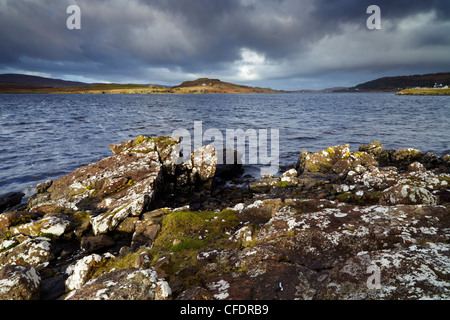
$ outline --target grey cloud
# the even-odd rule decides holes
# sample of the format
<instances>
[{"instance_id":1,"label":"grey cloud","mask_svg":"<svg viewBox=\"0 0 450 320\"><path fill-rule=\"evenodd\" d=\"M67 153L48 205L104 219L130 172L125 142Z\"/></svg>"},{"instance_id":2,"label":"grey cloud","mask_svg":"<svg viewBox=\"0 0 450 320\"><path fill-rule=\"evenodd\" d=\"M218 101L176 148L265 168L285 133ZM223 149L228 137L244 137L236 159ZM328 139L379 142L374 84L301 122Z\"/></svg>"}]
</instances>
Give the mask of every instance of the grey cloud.
<instances>
[{"instance_id":1,"label":"grey cloud","mask_svg":"<svg viewBox=\"0 0 450 320\"><path fill-rule=\"evenodd\" d=\"M416 70L420 62L420 53L433 48L437 50L435 56L440 57L440 50L450 49L450 38L445 30L450 13L449 1L430 0L398 1L348 0L217 0L147 0L113 1L91 0L78 1L34 0L25 1L0 0L0 68L7 68L59 74L82 75L112 81L134 79L146 82L149 76L158 78L158 71L164 70L163 76L169 81L175 81L175 77L189 74L222 75L232 79L237 69L236 62L242 59L242 48L251 50L265 58L265 64L253 68L265 80L309 77L336 72L366 70L370 73L391 69L396 66L401 70ZM383 30L378 36L370 33L365 27L367 16L365 9L372 4L377 4L382 8ZM400 30L399 23L409 18L414 20L418 13L436 12L435 19L411 36L408 30ZM67 5L77 3L82 11L82 30L68 30L65 26ZM422 70L435 70L449 67L448 59L440 58L421 66ZM365 48L373 49L388 47L395 51L381 56L392 61L379 61L380 57L364 52ZM399 64L406 49L415 51L411 58ZM336 48L336 39L344 43L344 47Z\"/></svg>"}]
</instances>

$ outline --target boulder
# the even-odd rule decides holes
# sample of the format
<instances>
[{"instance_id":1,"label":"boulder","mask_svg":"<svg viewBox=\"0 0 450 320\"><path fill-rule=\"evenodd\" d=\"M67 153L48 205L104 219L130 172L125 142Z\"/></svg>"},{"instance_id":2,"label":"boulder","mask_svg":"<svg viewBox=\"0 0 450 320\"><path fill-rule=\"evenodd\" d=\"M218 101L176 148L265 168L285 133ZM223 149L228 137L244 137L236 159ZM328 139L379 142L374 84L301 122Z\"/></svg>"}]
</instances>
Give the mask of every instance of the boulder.
<instances>
[{"instance_id":1,"label":"boulder","mask_svg":"<svg viewBox=\"0 0 450 320\"><path fill-rule=\"evenodd\" d=\"M391 155L391 160L393 164L407 167L410 164L421 159L423 153L419 150L411 148L405 148L403 149L395 150Z\"/></svg>"},{"instance_id":2,"label":"boulder","mask_svg":"<svg viewBox=\"0 0 450 320\"><path fill-rule=\"evenodd\" d=\"M41 283L41 278L36 270L32 267L28 266L9 265L0 269L0 300L34 300L39 299Z\"/></svg>"},{"instance_id":3,"label":"boulder","mask_svg":"<svg viewBox=\"0 0 450 320\"><path fill-rule=\"evenodd\" d=\"M50 216L39 220L11 227L9 232L13 235L17 235L20 234L32 237L36 237L42 235L53 237L59 237L68 231L72 223L61 216Z\"/></svg>"},{"instance_id":4,"label":"boulder","mask_svg":"<svg viewBox=\"0 0 450 320\"><path fill-rule=\"evenodd\" d=\"M380 204L385 205L410 204L420 204L437 205L438 202L436 197L432 193L426 189L422 187L418 187L413 185L396 185L385 190L380 200Z\"/></svg>"},{"instance_id":5,"label":"boulder","mask_svg":"<svg viewBox=\"0 0 450 320\"><path fill-rule=\"evenodd\" d=\"M255 193L262 193L267 192L273 188L280 184L280 179L272 176L264 176L263 178L249 183L249 190Z\"/></svg>"},{"instance_id":6,"label":"boulder","mask_svg":"<svg viewBox=\"0 0 450 320\"><path fill-rule=\"evenodd\" d=\"M110 147L116 154L103 159L96 163L85 166L53 182L46 192L50 194L50 201L39 205L57 204L62 207L77 210L90 210L97 214L90 220L95 234L101 234L115 229L122 220L129 216L137 216L150 207L158 190L158 185L162 177L162 165L154 138L140 137L134 140Z\"/></svg>"},{"instance_id":7,"label":"boulder","mask_svg":"<svg viewBox=\"0 0 450 320\"><path fill-rule=\"evenodd\" d=\"M16 212L8 212L0 214L0 237L4 237L8 232L10 235L9 229L12 227L22 224L30 222L30 221L38 216L35 213L31 212L23 211L20 211Z\"/></svg>"},{"instance_id":8,"label":"boulder","mask_svg":"<svg viewBox=\"0 0 450 320\"><path fill-rule=\"evenodd\" d=\"M37 269L41 268L54 258L54 255L51 251L51 243L49 238L41 237L29 238L21 239L21 241L13 241L4 251L0 251L0 267L12 264L23 265L28 265L36 268Z\"/></svg>"},{"instance_id":9,"label":"boulder","mask_svg":"<svg viewBox=\"0 0 450 320\"><path fill-rule=\"evenodd\" d=\"M195 181L193 183L202 185L202 188L210 189L212 181L212 179L215 175L217 162L218 160L216 151L212 145L208 145L200 148L192 152L191 158L192 164L191 181Z\"/></svg>"},{"instance_id":10,"label":"boulder","mask_svg":"<svg viewBox=\"0 0 450 320\"><path fill-rule=\"evenodd\" d=\"M102 249L108 248L115 245L115 241L110 237L106 235L100 235L96 236L92 236L82 237L81 240L81 247L86 253L90 253L95 252Z\"/></svg>"},{"instance_id":11,"label":"boulder","mask_svg":"<svg viewBox=\"0 0 450 320\"><path fill-rule=\"evenodd\" d=\"M0 195L0 213L17 205L20 204L22 199L25 195L24 193L20 192L12 192L2 195Z\"/></svg>"},{"instance_id":12,"label":"boulder","mask_svg":"<svg viewBox=\"0 0 450 320\"><path fill-rule=\"evenodd\" d=\"M371 155L376 158L381 154L383 150L383 146L381 142L379 141L375 141L369 144L359 146L359 151L365 152Z\"/></svg>"},{"instance_id":13,"label":"boulder","mask_svg":"<svg viewBox=\"0 0 450 320\"><path fill-rule=\"evenodd\" d=\"M82 167L59 179L38 186L36 195L29 202L31 211L38 211L40 207L55 206L65 209L91 211L92 215L90 221L94 235L105 234L115 230L122 221L129 217L138 217L144 212L155 206L160 193L185 188L189 191L193 190L192 186L198 187L203 190L208 190L211 186L217 163L217 155L215 150L211 145L202 147L192 152L191 157L187 163L178 164L179 148L180 140L167 137L152 138L141 136L136 139L109 146L114 155L101 160L99 162Z\"/></svg>"},{"instance_id":14,"label":"boulder","mask_svg":"<svg viewBox=\"0 0 450 320\"><path fill-rule=\"evenodd\" d=\"M329 147L328 149L313 153L305 151L302 151L297 162L297 169L299 176L305 172L330 173L340 174L358 166L377 166L378 163L373 156L364 151L354 152L350 153L350 145L342 145L340 146Z\"/></svg>"},{"instance_id":15,"label":"boulder","mask_svg":"<svg viewBox=\"0 0 450 320\"><path fill-rule=\"evenodd\" d=\"M67 268L66 272L69 276L65 282L66 286L66 290L69 291L80 288L88 281L93 268L100 266L105 262L105 258L100 255L96 254L90 254L92 255L86 256Z\"/></svg>"},{"instance_id":16,"label":"boulder","mask_svg":"<svg viewBox=\"0 0 450 320\"><path fill-rule=\"evenodd\" d=\"M66 296L65 300L169 300L172 294L170 286L164 279L159 277L153 268L143 270L134 268L130 268L108 272L90 281L80 288L71 292Z\"/></svg>"},{"instance_id":17,"label":"boulder","mask_svg":"<svg viewBox=\"0 0 450 320\"><path fill-rule=\"evenodd\" d=\"M416 161L416 162L411 163L408 167L408 172L426 172L426 170L425 166L421 163Z\"/></svg>"},{"instance_id":18,"label":"boulder","mask_svg":"<svg viewBox=\"0 0 450 320\"><path fill-rule=\"evenodd\" d=\"M297 186L298 184L298 177L297 179L298 173L296 169L291 169L287 171L280 175L280 184L283 186Z\"/></svg>"}]
</instances>

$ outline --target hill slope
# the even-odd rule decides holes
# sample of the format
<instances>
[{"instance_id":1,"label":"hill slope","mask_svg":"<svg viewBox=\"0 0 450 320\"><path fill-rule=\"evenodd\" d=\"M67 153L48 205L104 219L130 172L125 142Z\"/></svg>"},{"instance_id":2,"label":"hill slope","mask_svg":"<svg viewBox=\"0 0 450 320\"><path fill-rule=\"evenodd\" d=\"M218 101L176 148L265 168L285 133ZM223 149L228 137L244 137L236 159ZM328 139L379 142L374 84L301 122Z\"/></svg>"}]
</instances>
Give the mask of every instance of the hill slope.
<instances>
[{"instance_id":1,"label":"hill slope","mask_svg":"<svg viewBox=\"0 0 450 320\"><path fill-rule=\"evenodd\" d=\"M446 85L450 85L450 73L439 73L435 74L413 75L406 76L385 77L364 83L358 85L348 90L351 91L393 91L395 92L401 89L409 88L422 87L432 88L435 83Z\"/></svg>"},{"instance_id":2,"label":"hill slope","mask_svg":"<svg viewBox=\"0 0 450 320\"><path fill-rule=\"evenodd\" d=\"M27 75L19 74L0 74L0 84L27 86L38 87L46 87L57 88L64 87L85 86L89 84L79 82L69 81L57 79L48 78L44 77Z\"/></svg>"}]
</instances>

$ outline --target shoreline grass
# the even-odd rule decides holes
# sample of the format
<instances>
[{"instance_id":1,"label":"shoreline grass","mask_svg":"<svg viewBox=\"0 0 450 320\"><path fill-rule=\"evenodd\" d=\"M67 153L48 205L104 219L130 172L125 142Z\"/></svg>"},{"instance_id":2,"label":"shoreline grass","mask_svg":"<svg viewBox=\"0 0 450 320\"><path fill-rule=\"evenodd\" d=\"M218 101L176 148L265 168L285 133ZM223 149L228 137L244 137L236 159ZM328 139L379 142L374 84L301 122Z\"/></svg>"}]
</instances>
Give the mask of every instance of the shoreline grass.
<instances>
[{"instance_id":1,"label":"shoreline grass","mask_svg":"<svg viewBox=\"0 0 450 320\"><path fill-rule=\"evenodd\" d=\"M450 89L448 88L436 88L438 89L430 88L420 88L416 89L405 89L398 92L397 95L450 95Z\"/></svg>"}]
</instances>

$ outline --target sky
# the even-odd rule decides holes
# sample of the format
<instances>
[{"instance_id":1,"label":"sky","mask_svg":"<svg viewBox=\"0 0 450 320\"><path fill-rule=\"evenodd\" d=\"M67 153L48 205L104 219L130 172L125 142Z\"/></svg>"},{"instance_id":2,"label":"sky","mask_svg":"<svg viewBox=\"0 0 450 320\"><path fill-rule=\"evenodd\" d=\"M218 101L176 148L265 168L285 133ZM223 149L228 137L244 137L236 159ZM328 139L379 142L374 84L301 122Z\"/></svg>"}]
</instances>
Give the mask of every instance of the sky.
<instances>
[{"instance_id":1,"label":"sky","mask_svg":"<svg viewBox=\"0 0 450 320\"><path fill-rule=\"evenodd\" d=\"M19 73L92 83L102 82L176 85L184 81L205 77L236 83L282 90L315 89L355 85L381 77L444 72L450 72L450 0L444 0L176 0L0 0L0 73ZM381 11L380 17L381 29L369 29L366 22L371 16L366 9L371 5L377 5ZM68 29L66 22L72 15L66 10L71 4L80 7L80 29Z\"/></svg>"}]
</instances>

